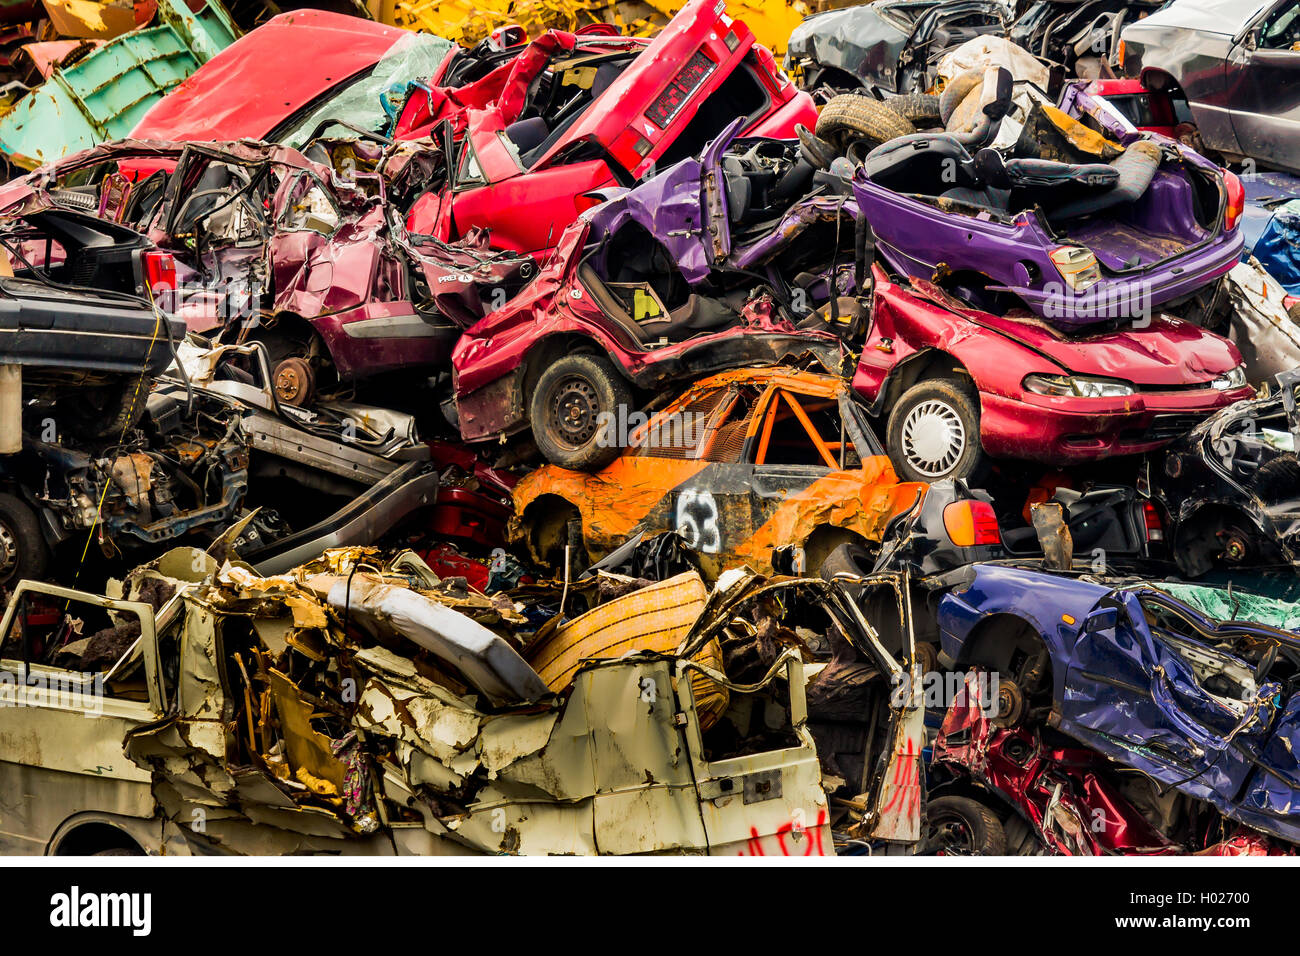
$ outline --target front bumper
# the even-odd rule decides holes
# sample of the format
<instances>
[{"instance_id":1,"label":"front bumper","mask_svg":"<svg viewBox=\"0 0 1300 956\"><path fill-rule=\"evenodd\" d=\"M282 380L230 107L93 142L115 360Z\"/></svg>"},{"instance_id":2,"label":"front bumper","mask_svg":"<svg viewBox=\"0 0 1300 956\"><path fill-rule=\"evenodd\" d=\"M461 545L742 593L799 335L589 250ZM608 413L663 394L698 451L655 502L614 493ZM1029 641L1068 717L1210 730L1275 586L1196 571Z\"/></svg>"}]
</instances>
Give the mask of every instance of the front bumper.
<instances>
[{"instance_id":1,"label":"front bumper","mask_svg":"<svg viewBox=\"0 0 1300 956\"><path fill-rule=\"evenodd\" d=\"M1183 435L1219 409L1255 394L1250 386L1224 391L1206 388L1183 391L1151 391L1114 399L1090 399L1046 396L1024 393L1014 399L981 391L981 442L991 456L1039 461L1057 467L1156 450Z\"/></svg>"}]
</instances>

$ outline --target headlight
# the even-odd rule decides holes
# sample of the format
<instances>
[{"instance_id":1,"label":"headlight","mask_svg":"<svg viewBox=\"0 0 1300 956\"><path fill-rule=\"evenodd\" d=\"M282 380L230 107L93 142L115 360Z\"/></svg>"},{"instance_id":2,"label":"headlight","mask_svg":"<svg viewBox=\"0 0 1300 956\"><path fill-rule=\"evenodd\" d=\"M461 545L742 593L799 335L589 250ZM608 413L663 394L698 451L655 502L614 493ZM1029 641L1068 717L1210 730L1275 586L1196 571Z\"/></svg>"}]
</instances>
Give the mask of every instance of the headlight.
<instances>
[{"instance_id":1,"label":"headlight","mask_svg":"<svg viewBox=\"0 0 1300 956\"><path fill-rule=\"evenodd\" d=\"M1099 282L1101 277L1098 261L1092 251L1080 246L1059 246L1052 250L1049 255L1066 284L1075 292L1083 291Z\"/></svg>"},{"instance_id":2,"label":"headlight","mask_svg":"<svg viewBox=\"0 0 1300 956\"><path fill-rule=\"evenodd\" d=\"M1123 397L1135 394L1135 387L1130 383L1119 380L1082 376L1073 376L1038 374L1031 374L1024 379L1022 385L1026 390L1037 394L1074 397L1097 398Z\"/></svg>"},{"instance_id":3,"label":"headlight","mask_svg":"<svg viewBox=\"0 0 1300 956\"><path fill-rule=\"evenodd\" d=\"M1213 379L1210 384L1214 389L1225 391L1242 387L1247 384L1245 366L1241 365Z\"/></svg>"}]
</instances>

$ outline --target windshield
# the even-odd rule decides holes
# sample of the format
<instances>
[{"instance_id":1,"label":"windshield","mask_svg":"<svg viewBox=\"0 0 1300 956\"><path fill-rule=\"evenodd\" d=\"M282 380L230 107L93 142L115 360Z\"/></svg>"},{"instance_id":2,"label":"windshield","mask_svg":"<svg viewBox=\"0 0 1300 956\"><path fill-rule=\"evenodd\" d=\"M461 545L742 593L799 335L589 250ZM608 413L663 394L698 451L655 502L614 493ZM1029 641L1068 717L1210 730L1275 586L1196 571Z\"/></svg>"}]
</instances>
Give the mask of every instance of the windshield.
<instances>
[{"instance_id":1,"label":"windshield","mask_svg":"<svg viewBox=\"0 0 1300 956\"><path fill-rule=\"evenodd\" d=\"M392 87L404 88L409 81L431 77L453 45L450 41L428 34L407 33L395 42L371 70L337 87L317 106L295 121L275 138L281 144L300 149L308 142L319 125L329 120L345 122L363 130L380 133L386 128L389 118L384 109L382 96ZM346 128L338 126L322 130L320 135L337 135Z\"/></svg>"}]
</instances>

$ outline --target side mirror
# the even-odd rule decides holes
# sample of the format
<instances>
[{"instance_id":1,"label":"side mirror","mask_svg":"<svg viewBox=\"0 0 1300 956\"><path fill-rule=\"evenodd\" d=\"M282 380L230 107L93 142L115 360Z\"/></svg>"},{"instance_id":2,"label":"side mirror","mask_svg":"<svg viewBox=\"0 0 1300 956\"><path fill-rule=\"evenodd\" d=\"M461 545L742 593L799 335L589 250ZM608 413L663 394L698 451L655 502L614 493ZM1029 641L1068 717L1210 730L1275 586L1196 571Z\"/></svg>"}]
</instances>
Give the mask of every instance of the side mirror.
<instances>
[{"instance_id":1,"label":"side mirror","mask_svg":"<svg viewBox=\"0 0 1300 956\"><path fill-rule=\"evenodd\" d=\"M1083 629L1084 633L1093 633L1113 629L1118 625L1119 612L1118 608L1112 607L1094 609L1085 619Z\"/></svg>"}]
</instances>

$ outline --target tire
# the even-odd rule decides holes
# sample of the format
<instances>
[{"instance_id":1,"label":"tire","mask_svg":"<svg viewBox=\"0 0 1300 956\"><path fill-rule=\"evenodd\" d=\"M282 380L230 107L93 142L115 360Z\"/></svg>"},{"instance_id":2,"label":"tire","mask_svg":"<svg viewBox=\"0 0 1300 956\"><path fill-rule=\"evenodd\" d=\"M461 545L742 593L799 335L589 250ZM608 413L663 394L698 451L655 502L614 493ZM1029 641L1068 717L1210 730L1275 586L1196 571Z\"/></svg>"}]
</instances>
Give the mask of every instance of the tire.
<instances>
[{"instance_id":1,"label":"tire","mask_svg":"<svg viewBox=\"0 0 1300 956\"><path fill-rule=\"evenodd\" d=\"M890 98L884 101L886 106L910 122L914 127L923 128L943 125L940 107L940 97L934 94L912 93Z\"/></svg>"},{"instance_id":2,"label":"tire","mask_svg":"<svg viewBox=\"0 0 1300 956\"><path fill-rule=\"evenodd\" d=\"M926 806L926 842L938 852L949 855L1006 856L1006 836L1001 822L991 809L974 799L958 796L945 796L929 800Z\"/></svg>"},{"instance_id":3,"label":"tire","mask_svg":"<svg viewBox=\"0 0 1300 956\"><path fill-rule=\"evenodd\" d=\"M142 850L123 847L113 847L97 851L91 854L91 856L145 856Z\"/></svg>"},{"instance_id":4,"label":"tire","mask_svg":"<svg viewBox=\"0 0 1300 956\"><path fill-rule=\"evenodd\" d=\"M881 102L871 97L857 94L841 94L831 99L820 113L815 132L818 137L830 143L843 153L854 142L872 148L898 137L914 133L914 128L910 121Z\"/></svg>"},{"instance_id":5,"label":"tire","mask_svg":"<svg viewBox=\"0 0 1300 956\"><path fill-rule=\"evenodd\" d=\"M148 377L142 380L132 377L124 382L100 386L88 386L77 388L58 400L55 407L57 416L63 429L84 438L94 439L103 438L118 440L123 433L136 425L143 416L153 382Z\"/></svg>"},{"instance_id":6,"label":"tire","mask_svg":"<svg viewBox=\"0 0 1300 956\"><path fill-rule=\"evenodd\" d=\"M601 415L616 416L620 406L633 407L632 393L625 379L605 357L579 354L564 356L549 366L539 379L530 400L530 416L533 435L539 450L552 463L571 470L594 471L612 462L622 451L618 440L610 440L600 425Z\"/></svg>"},{"instance_id":7,"label":"tire","mask_svg":"<svg viewBox=\"0 0 1300 956\"><path fill-rule=\"evenodd\" d=\"M42 532L37 514L22 500L10 494L0 492L0 584L7 587L23 579L40 579L49 565L50 552Z\"/></svg>"},{"instance_id":8,"label":"tire","mask_svg":"<svg viewBox=\"0 0 1300 956\"><path fill-rule=\"evenodd\" d=\"M931 482L945 478L979 480L987 471L989 462L980 442L980 415L978 398L969 384L951 379L934 379L915 384L895 402L886 426L886 443L889 456L902 480Z\"/></svg>"}]
</instances>

